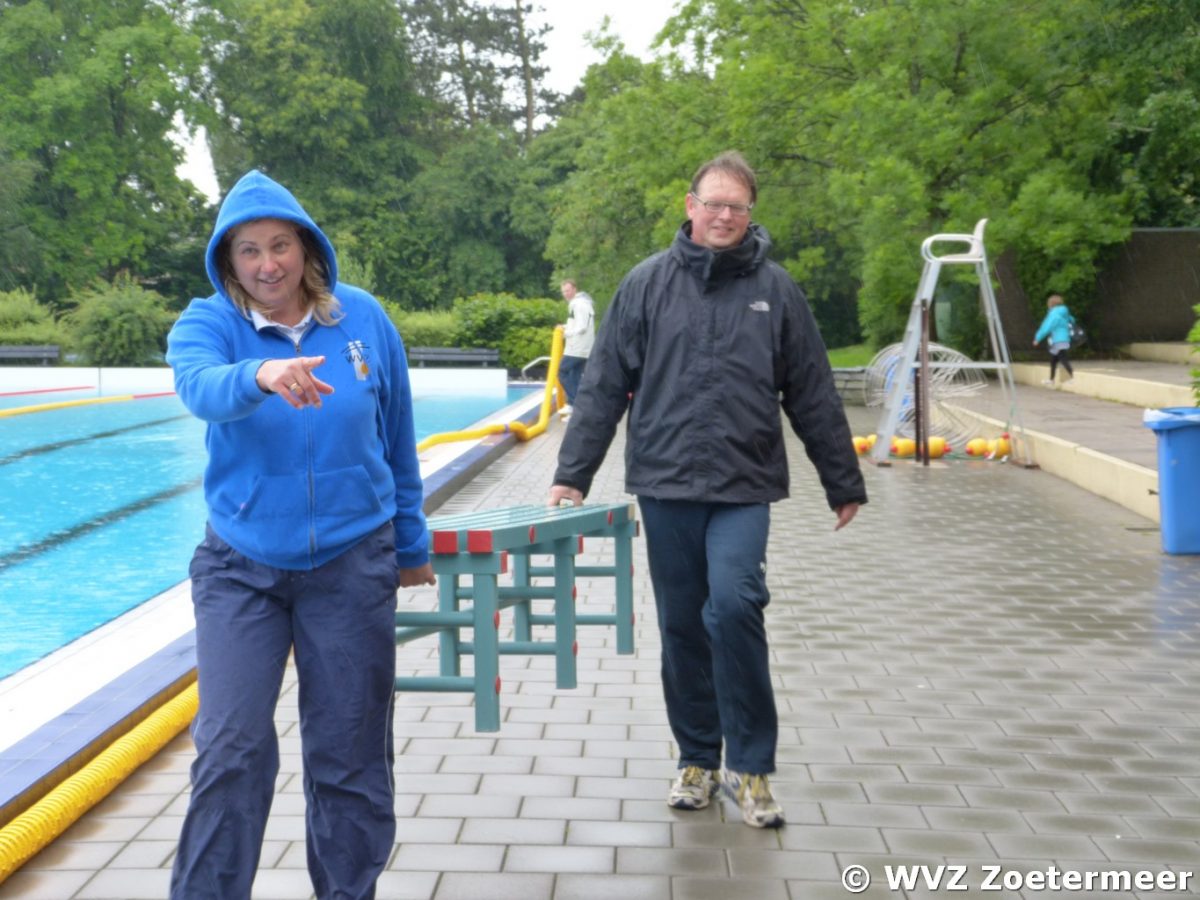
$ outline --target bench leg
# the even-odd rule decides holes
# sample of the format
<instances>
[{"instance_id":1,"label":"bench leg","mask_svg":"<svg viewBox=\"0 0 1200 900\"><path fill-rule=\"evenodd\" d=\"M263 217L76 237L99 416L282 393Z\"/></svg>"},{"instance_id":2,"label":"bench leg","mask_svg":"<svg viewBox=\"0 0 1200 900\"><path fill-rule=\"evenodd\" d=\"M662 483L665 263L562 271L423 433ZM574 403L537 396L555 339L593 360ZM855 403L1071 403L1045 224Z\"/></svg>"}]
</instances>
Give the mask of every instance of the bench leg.
<instances>
[{"instance_id":1,"label":"bench leg","mask_svg":"<svg viewBox=\"0 0 1200 900\"><path fill-rule=\"evenodd\" d=\"M500 689L498 628L499 624L499 595L496 574L476 574L473 580L475 703L476 731L485 732L500 731L500 711L498 694Z\"/></svg>"},{"instance_id":2,"label":"bench leg","mask_svg":"<svg viewBox=\"0 0 1200 900\"><path fill-rule=\"evenodd\" d=\"M460 634L458 628L444 628L439 633L439 673L444 676L461 676L461 663ZM460 575L443 573L438 576L438 603L439 613L458 612L458 601L457 597Z\"/></svg>"},{"instance_id":3,"label":"bench leg","mask_svg":"<svg viewBox=\"0 0 1200 900\"><path fill-rule=\"evenodd\" d=\"M614 534L614 575L616 602L615 609L615 621L617 637L617 654L632 654L634 650L633 572L633 558L632 539L636 533L637 527L636 521L630 521L617 528Z\"/></svg>"},{"instance_id":4,"label":"bench leg","mask_svg":"<svg viewBox=\"0 0 1200 900\"><path fill-rule=\"evenodd\" d=\"M571 536L554 541L554 575L556 687L572 689L577 687L577 638L575 596L575 556L578 546L578 536Z\"/></svg>"},{"instance_id":5,"label":"bench leg","mask_svg":"<svg viewBox=\"0 0 1200 900\"><path fill-rule=\"evenodd\" d=\"M532 640L532 635L530 617L532 611L531 600L519 600L513 605L514 622L514 640L527 642ZM517 588L528 588L531 584L531 577L530 573L531 561L530 554L514 552L513 584Z\"/></svg>"}]
</instances>

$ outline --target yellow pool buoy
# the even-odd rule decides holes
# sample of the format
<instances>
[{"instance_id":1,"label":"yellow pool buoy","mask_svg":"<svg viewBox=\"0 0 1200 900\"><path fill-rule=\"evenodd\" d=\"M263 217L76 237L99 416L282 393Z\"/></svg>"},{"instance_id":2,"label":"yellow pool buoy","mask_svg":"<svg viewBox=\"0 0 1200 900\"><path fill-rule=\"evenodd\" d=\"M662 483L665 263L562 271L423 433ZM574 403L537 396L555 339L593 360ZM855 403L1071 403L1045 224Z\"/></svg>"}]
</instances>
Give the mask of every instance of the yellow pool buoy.
<instances>
[{"instance_id":1,"label":"yellow pool buoy","mask_svg":"<svg viewBox=\"0 0 1200 900\"><path fill-rule=\"evenodd\" d=\"M858 436L854 436L852 439L856 453L861 456L870 451L871 443L866 437Z\"/></svg>"},{"instance_id":2,"label":"yellow pool buoy","mask_svg":"<svg viewBox=\"0 0 1200 900\"><path fill-rule=\"evenodd\" d=\"M901 437L895 437L892 441L890 449L892 455L902 458L912 457L915 453L916 443L913 439Z\"/></svg>"},{"instance_id":3,"label":"yellow pool buoy","mask_svg":"<svg viewBox=\"0 0 1200 900\"><path fill-rule=\"evenodd\" d=\"M968 441L965 448L966 455L974 457L984 457L988 452L988 441L983 438L975 438Z\"/></svg>"},{"instance_id":4,"label":"yellow pool buoy","mask_svg":"<svg viewBox=\"0 0 1200 900\"><path fill-rule=\"evenodd\" d=\"M928 440L928 454L929 458L934 459L941 458L951 450L943 436L931 436Z\"/></svg>"},{"instance_id":5,"label":"yellow pool buoy","mask_svg":"<svg viewBox=\"0 0 1200 900\"><path fill-rule=\"evenodd\" d=\"M988 442L988 458L995 459L1008 457L1011 453L1011 443L1008 434L1005 434L994 440Z\"/></svg>"}]
</instances>

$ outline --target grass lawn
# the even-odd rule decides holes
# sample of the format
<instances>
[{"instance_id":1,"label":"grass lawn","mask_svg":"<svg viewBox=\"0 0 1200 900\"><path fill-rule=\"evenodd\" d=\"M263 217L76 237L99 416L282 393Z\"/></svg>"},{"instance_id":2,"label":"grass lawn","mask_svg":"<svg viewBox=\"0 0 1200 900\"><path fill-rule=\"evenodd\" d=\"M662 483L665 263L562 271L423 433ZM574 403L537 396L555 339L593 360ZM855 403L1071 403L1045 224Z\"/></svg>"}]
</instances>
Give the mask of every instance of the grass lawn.
<instances>
[{"instance_id":1,"label":"grass lawn","mask_svg":"<svg viewBox=\"0 0 1200 900\"><path fill-rule=\"evenodd\" d=\"M876 354L865 344L859 344L846 347L828 350L828 355L832 368L845 368L866 366Z\"/></svg>"}]
</instances>

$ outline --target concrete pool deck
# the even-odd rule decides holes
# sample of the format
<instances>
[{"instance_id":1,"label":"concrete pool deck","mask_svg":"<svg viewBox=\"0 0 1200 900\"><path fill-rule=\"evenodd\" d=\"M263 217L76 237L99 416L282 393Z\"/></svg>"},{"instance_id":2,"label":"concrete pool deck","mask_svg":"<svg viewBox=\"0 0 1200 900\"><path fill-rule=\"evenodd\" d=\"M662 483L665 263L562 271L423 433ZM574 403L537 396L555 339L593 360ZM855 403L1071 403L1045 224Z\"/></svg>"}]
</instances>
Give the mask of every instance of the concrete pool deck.
<instances>
[{"instance_id":1,"label":"concrete pool deck","mask_svg":"<svg viewBox=\"0 0 1200 900\"><path fill-rule=\"evenodd\" d=\"M380 899L610 898L843 898L842 870L860 864L875 880L865 897L932 897L940 893L921 887L887 890L886 866L963 865L970 896L1045 896L1044 890L982 891L989 866L1007 872L1194 872L1200 863L1200 556L1166 556L1154 521L1043 470L966 459L865 468L871 500L851 527L836 534L799 443L789 437L794 497L773 507L768 620L781 729L776 788L790 823L778 833L749 830L725 800L697 814L672 811L662 802L675 765L658 679L658 640L641 539L635 542L636 653L617 657L609 629L581 630L578 689L556 691L551 659L503 656L502 731L476 734L468 695L403 694L396 697L398 843L379 886ZM2 885L0 898L163 898L187 796L192 745L186 733ZM289 674L277 716L283 763L254 896L266 900L308 898L294 677ZM543 501L563 429L557 422L544 437L515 447L462 487L439 514ZM621 430L592 492L597 501L622 501ZM436 641L400 647L400 672L426 675L436 663ZM582 579L579 610L606 609L613 599L606 581ZM857 434L874 430L874 410L849 409ZM432 589L402 593L407 608L432 608ZM1150 892L1091 890L1071 896L1152 896ZM1059 410L1024 426L1050 432Z\"/></svg>"}]
</instances>

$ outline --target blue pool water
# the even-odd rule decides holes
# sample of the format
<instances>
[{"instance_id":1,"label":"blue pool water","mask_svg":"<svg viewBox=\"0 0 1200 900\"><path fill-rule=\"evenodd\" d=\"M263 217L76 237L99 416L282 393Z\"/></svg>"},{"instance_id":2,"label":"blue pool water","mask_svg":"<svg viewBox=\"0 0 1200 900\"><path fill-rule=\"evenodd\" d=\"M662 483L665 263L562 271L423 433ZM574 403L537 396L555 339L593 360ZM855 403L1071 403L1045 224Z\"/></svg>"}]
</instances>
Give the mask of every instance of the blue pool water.
<instances>
[{"instance_id":1,"label":"blue pool water","mask_svg":"<svg viewBox=\"0 0 1200 900\"><path fill-rule=\"evenodd\" d=\"M0 419L0 679L12 673L186 579L189 559L203 532L205 516L201 479L205 460L202 423L190 416L175 395L122 402L71 407ZM528 394L528 389L512 388L506 398L435 395L415 398L417 440L435 433L463 429ZM3 407L53 402L69 398L52 394L3 399Z\"/></svg>"}]
</instances>

